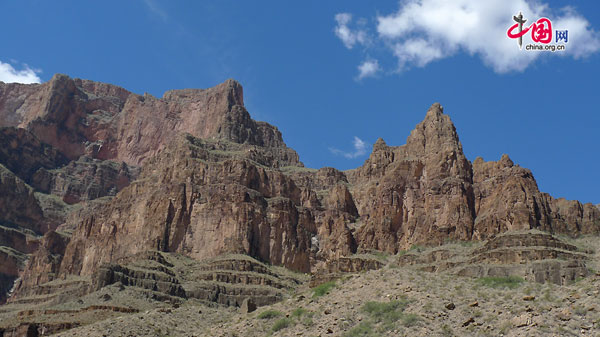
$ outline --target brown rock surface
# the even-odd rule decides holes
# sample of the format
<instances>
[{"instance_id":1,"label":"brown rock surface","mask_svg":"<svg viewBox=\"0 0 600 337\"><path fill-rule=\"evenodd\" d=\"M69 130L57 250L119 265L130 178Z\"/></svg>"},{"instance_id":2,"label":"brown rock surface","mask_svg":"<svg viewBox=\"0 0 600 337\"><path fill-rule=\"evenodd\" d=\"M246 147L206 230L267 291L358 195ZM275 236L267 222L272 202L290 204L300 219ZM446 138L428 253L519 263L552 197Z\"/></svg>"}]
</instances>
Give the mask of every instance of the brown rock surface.
<instances>
[{"instance_id":1,"label":"brown rock surface","mask_svg":"<svg viewBox=\"0 0 600 337\"><path fill-rule=\"evenodd\" d=\"M122 88L108 84L71 78L57 73L50 81L36 85L0 84L0 126L25 127L43 141L58 149L70 159L75 159L82 155L104 160L111 159L136 165L155 154L180 133L189 133L197 137L225 139L239 143L245 143L274 148L273 153L282 163L298 164L298 156L294 151L285 147L280 132L269 124L252 120L243 106L243 93L241 85L232 79L210 89L189 89L168 91L159 99L147 94L143 96L133 94Z\"/></svg>"},{"instance_id":2,"label":"brown rock surface","mask_svg":"<svg viewBox=\"0 0 600 337\"><path fill-rule=\"evenodd\" d=\"M28 262L27 267L21 275L21 280L16 285L16 292L20 297L35 295L40 291L39 285L54 280L59 270L60 262L60 258L64 252L69 239L63 235L50 230L44 236L39 245L38 249L33 253Z\"/></svg>"},{"instance_id":3,"label":"brown rock surface","mask_svg":"<svg viewBox=\"0 0 600 337\"><path fill-rule=\"evenodd\" d=\"M448 239L471 239L475 217L471 171L471 165L464 155L461 144L449 116L443 114L441 106L436 103L429 109L423 122L419 123L408 138L406 146L394 147L387 146L380 138L374 146L372 154L362 167L349 172L348 176L361 220L361 225L356 232L357 241L362 248L383 250L393 253L419 243L441 243Z\"/></svg>"},{"instance_id":4,"label":"brown rock surface","mask_svg":"<svg viewBox=\"0 0 600 337\"><path fill-rule=\"evenodd\" d=\"M38 251L31 257L14 300L26 295L43 282L79 277L92 277L102 270L112 278L157 288L142 275L117 263L122 259L151 250L177 253L200 260L231 253L246 254L268 263L304 272L326 270L329 265L352 269L375 267L350 263L345 259L358 251L380 250L393 254L417 245L439 245L451 240L462 241L492 239L502 232L535 229L574 235L600 232L600 210L593 205L553 198L539 191L532 173L503 156L498 162L485 162L480 157L472 163L466 159L454 125L438 103L433 104L402 146L389 146L380 138L373 147L373 152L360 168L344 172L329 167L316 170L303 168L296 153L285 145L277 128L251 119L243 104L242 86L231 79L211 89L191 89L168 91L160 98L137 95L115 86L56 75L48 82L37 85L0 84L0 121L7 143L27 150L24 167L2 166L0 206L6 222L46 234ZM571 261L574 254L554 251L516 252L488 252L485 259L530 260L566 257ZM438 251L425 258L439 264L431 269L454 268L452 251ZM220 284L198 291L208 297L225 290ZM245 297L235 291L223 298L223 303L237 303ZM232 273L222 272L212 274L213 280L239 280ZM51 231L62 224L61 229L73 233L70 239ZM563 265L547 265L535 270L565 270ZM0 152L6 163L14 162L14 153ZM574 265L569 278L579 272L581 265Z\"/></svg>"},{"instance_id":5,"label":"brown rock surface","mask_svg":"<svg viewBox=\"0 0 600 337\"><path fill-rule=\"evenodd\" d=\"M53 147L47 144L42 142L27 130L21 128L7 127L2 127L0 130L0 163L17 176L26 182L30 184L34 174L41 168L48 169L53 169L65 165L69 160Z\"/></svg>"},{"instance_id":6,"label":"brown rock surface","mask_svg":"<svg viewBox=\"0 0 600 337\"><path fill-rule=\"evenodd\" d=\"M137 176L138 170L136 167L131 167L124 163L118 163L108 160L103 161L96 159L92 159L86 156L82 156L77 160L72 161L65 166L54 170L39 169L32 177L31 185L37 190L41 192L58 196L68 204L73 204L106 196L114 196L119 191L129 184Z\"/></svg>"},{"instance_id":7,"label":"brown rock surface","mask_svg":"<svg viewBox=\"0 0 600 337\"><path fill-rule=\"evenodd\" d=\"M417 265L422 271L437 272L449 271L460 276L478 277L504 277L514 275L522 277L527 280L540 283L549 282L560 285L568 284L577 279L588 275L587 263L590 259L590 253L555 237L548 233L535 230L510 231L489 239L480 247L470 248L468 244L461 247L450 245L446 247L429 249L425 252L411 251L398 257L399 265Z\"/></svg>"},{"instance_id":8,"label":"brown rock surface","mask_svg":"<svg viewBox=\"0 0 600 337\"><path fill-rule=\"evenodd\" d=\"M295 269L308 271L310 266L308 251L310 239L307 222L309 215L295 207L300 203L300 192L291 179L274 169L270 169L244 157L246 152L252 154L252 148L227 142L210 144L190 136L182 136L172 143L170 148L151 160L143 169L138 180L118 194L116 198L96 213L84 219L82 225L78 227L68 247L61 269L62 273L90 274L100 264L150 249L178 252L200 259L227 253L245 253L275 264L282 264ZM211 146L223 147L214 151Z\"/></svg>"},{"instance_id":9,"label":"brown rock surface","mask_svg":"<svg viewBox=\"0 0 600 337\"><path fill-rule=\"evenodd\" d=\"M591 204L582 205L579 201L568 201L564 199L555 199L548 195L539 191L535 180L530 170L514 165L507 155L503 155L501 160L497 162L484 162L480 157L473 162L473 178L475 198L476 215L474 230L474 239L484 239L490 236L507 231L535 228L547 231L575 235L579 233L590 234L597 234L600 229L600 212Z\"/></svg>"},{"instance_id":10,"label":"brown rock surface","mask_svg":"<svg viewBox=\"0 0 600 337\"><path fill-rule=\"evenodd\" d=\"M4 225L12 227L17 226L21 228L29 229L38 233L42 233L53 227L55 228L58 224L48 219L44 219L44 214L39 202L34 193L34 190L22 180L0 164L0 225Z\"/></svg>"},{"instance_id":11,"label":"brown rock surface","mask_svg":"<svg viewBox=\"0 0 600 337\"><path fill-rule=\"evenodd\" d=\"M253 121L243 106L243 93L240 84L231 80L210 89L169 90L160 100L149 95L139 96L113 85L55 75L50 81L42 84L26 85L0 83L0 161L1 166L0 193L0 224L30 229L41 235L67 221L66 228L73 228L72 224L82 220L73 217L91 213L86 204L83 209L66 205L114 195L137 177L138 169L134 166L151 157L184 132L207 138L220 139L270 148L267 154L260 154L264 164L271 166L301 165L295 152L285 146L279 130L265 123ZM249 159L255 157L250 148ZM71 210L77 211L74 215L68 216ZM98 203L93 203L94 212Z\"/></svg>"}]
</instances>

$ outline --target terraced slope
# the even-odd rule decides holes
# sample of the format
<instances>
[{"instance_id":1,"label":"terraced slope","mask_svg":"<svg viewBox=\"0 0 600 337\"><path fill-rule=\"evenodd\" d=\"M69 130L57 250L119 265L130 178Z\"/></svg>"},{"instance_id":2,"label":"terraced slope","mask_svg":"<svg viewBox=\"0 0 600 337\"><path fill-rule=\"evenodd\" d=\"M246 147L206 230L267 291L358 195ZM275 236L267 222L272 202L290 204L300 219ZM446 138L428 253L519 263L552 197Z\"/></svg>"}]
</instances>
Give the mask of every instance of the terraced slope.
<instances>
[{"instance_id":1,"label":"terraced slope","mask_svg":"<svg viewBox=\"0 0 600 337\"><path fill-rule=\"evenodd\" d=\"M0 313L0 336L9 336L13 333L24 335L37 333L41 335L57 332L128 314L141 312L155 308L167 310L191 303L218 308L227 306L238 307L245 301L259 307L277 302L289 297L289 293L308 280L308 276L291 272L283 268L270 266L244 255L226 255L203 261L194 260L178 254L148 251L101 266L92 277L74 277L53 280L31 289L28 293L2 307Z\"/></svg>"}]
</instances>

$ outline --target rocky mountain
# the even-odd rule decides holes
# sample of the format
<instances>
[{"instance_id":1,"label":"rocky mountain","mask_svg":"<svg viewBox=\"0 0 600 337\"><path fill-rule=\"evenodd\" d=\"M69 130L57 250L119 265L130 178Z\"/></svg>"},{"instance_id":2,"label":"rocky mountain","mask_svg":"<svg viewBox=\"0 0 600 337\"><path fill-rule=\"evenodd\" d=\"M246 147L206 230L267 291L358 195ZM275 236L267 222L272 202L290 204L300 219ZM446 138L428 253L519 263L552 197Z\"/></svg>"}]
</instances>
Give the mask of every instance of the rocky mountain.
<instances>
[{"instance_id":1,"label":"rocky mountain","mask_svg":"<svg viewBox=\"0 0 600 337\"><path fill-rule=\"evenodd\" d=\"M465 156L456 129L440 104L434 103L408 137L405 146L389 146L380 138L362 167L343 172L333 168L305 169L295 151L286 146L279 131L268 123L253 121L243 104L242 85L231 79L210 89L191 89L167 91L162 98L131 93L117 86L56 75L45 84L0 84L0 259L5 262L0 270L0 289L4 295L12 288L10 302L34 301L59 289L52 285L69 280L70 298L98 290L98 278L105 287L120 281L124 272L128 267L122 261L151 252L173 253L199 262L230 254L242 254L269 264L316 275L332 273L333 269L355 270L370 269L378 264L348 257L374 251L395 254L418 245L438 246L448 242L492 239L501 233L534 229L573 236L600 233L600 209L592 204L556 199L540 191L531 171L514 164L506 154L498 161L485 162L481 157L471 163ZM176 296L191 296L196 292L177 287ZM168 275L169 262L155 267ZM136 273L140 285L148 273ZM185 282L185 274L177 282L169 275L169 283ZM574 279L578 273L562 273Z\"/></svg>"}]
</instances>

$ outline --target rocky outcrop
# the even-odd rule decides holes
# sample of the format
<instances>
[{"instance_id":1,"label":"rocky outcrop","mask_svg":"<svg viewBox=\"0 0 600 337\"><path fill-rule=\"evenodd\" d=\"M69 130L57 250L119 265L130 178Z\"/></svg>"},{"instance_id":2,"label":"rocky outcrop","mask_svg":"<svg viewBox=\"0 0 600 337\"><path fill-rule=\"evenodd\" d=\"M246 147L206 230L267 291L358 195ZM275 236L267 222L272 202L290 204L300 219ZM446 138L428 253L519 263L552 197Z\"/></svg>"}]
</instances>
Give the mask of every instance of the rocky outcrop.
<instances>
[{"instance_id":1,"label":"rocky outcrop","mask_svg":"<svg viewBox=\"0 0 600 337\"><path fill-rule=\"evenodd\" d=\"M190 89L169 91L161 98L137 95L113 85L55 75L50 81L42 84L26 85L0 83L0 165L0 225L29 229L39 236L64 224L63 229L72 230L84 214L88 215L96 211L97 199L115 195L137 177L139 170L136 166L156 154L185 133L208 139L247 144L247 158L271 167L301 165L295 152L284 145L280 132L269 124L252 120L243 105L243 90L239 84L231 79L211 89ZM269 148L269 151L256 151L252 148ZM4 288L10 285L5 282L0 282ZM59 259L63 256L59 254L54 257Z\"/></svg>"},{"instance_id":2,"label":"rocky outcrop","mask_svg":"<svg viewBox=\"0 0 600 337\"><path fill-rule=\"evenodd\" d=\"M28 229L41 234L51 228L58 226L58 224L44 218L44 214L34 193L34 190L21 179L15 175L0 163L0 225Z\"/></svg>"},{"instance_id":3,"label":"rocky outcrop","mask_svg":"<svg viewBox=\"0 0 600 337\"><path fill-rule=\"evenodd\" d=\"M193 268L184 284L187 296L193 298L233 306L241 306L245 300L249 300L258 306L268 305L279 301L285 296L284 292L295 288L304 281L296 275L284 275L251 258L233 255L229 255L207 260Z\"/></svg>"},{"instance_id":4,"label":"rocky outcrop","mask_svg":"<svg viewBox=\"0 0 600 337\"><path fill-rule=\"evenodd\" d=\"M269 124L252 120L243 105L243 89L237 81L229 80L211 89L189 89L168 91L159 99L147 94L142 96L113 85L78 79L72 79L64 75L57 74L48 82L37 85L0 84L0 126L27 128L42 141L53 146L72 160L84 155L96 159L122 161L132 165L138 165L158 152L179 134L188 133L201 138L212 138L273 148L272 152L282 164L298 164L298 156L294 151L286 147L278 130Z\"/></svg>"},{"instance_id":5,"label":"rocky outcrop","mask_svg":"<svg viewBox=\"0 0 600 337\"><path fill-rule=\"evenodd\" d=\"M448 239L471 239L475 218L471 166L464 154L454 126L439 104L434 104L428 111L424 121L418 124L407 140L407 144L399 147L389 147L381 139L376 142L369 158L361 167L348 173L348 177L361 219L361 224L356 231L357 242L361 248L382 250L393 253L419 243L441 243Z\"/></svg>"},{"instance_id":6,"label":"rocky outcrop","mask_svg":"<svg viewBox=\"0 0 600 337\"><path fill-rule=\"evenodd\" d=\"M458 275L475 277L520 275L528 280L541 283L548 282L561 285L568 284L580 277L588 276L588 269L585 265L590 256L574 246L561 241L547 233L528 233L512 234L508 233L490 240L482 247L473 251L466 265L458 270Z\"/></svg>"},{"instance_id":7,"label":"rocky outcrop","mask_svg":"<svg viewBox=\"0 0 600 337\"><path fill-rule=\"evenodd\" d=\"M2 127L0 130L0 162L7 169L27 183L31 184L32 178L37 171L41 169L54 169L68 164L68 159L57 150L51 146L42 142L30 132L25 129L10 127Z\"/></svg>"},{"instance_id":8,"label":"rocky outcrop","mask_svg":"<svg viewBox=\"0 0 600 337\"><path fill-rule=\"evenodd\" d=\"M112 201L85 219L75 232L67 248L60 273L91 274L99 265L151 249L183 253L192 257L200 259L228 253L245 253L275 264L281 264L297 270L309 271L310 215L297 207L300 203L300 191L291 179L278 171L261 165L243 155L249 152L247 147L226 142L211 144L188 135L180 137L170 145L169 150L151 159L141 172L139 179L126 188ZM253 146L254 151L266 151ZM220 150L213 150L213 146L220 147Z\"/></svg>"},{"instance_id":9,"label":"rocky outcrop","mask_svg":"<svg viewBox=\"0 0 600 337\"><path fill-rule=\"evenodd\" d=\"M386 262L384 257L374 255L361 253L363 254L357 254L341 257L330 261L321 268L313 273L309 285L310 287L314 287L326 282L332 281L340 278L349 273L353 273L364 272L370 270L376 270L382 268Z\"/></svg>"},{"instance_id":10,"label":"rocky outcrop","mask_svg":"<svg viewBox=\"0 0 600 337\"><path fill-rule=\"evenodd\" d=\"M468 246L458 247L454 245L431 249L421 253L417 251L411 251L398 257L399 265L416 265L422 270L430 272L448 271L461 276L478 277L495 277L520 276L527 280L540 283L549 282L560 285L569 284L578 278L588 276L588 270L586 263L590 258L589 252L560 240L550 234L536 231L513 231L497 236L486 241L481 247L473 248Z\"/></svg>"},{"instance_id":11,"label":"rocky outcrop","mask_svg":"<svg viewBox=\"0 0 600 337\"><path fill-rule=\"evenodd\" d=\"M243 91L239 83L229 80L211 89L170 90L160 98L133 94L119 87L57 75L44 85L0 85L0 126L21 128L27 131L8 130L28 142L32 159L43 152L46 160L27 160L29 168L16 175L8 168L2 181L10 198L0 202L10 223L23 223L42 234L58 227L72 234L68 239L50 231L26 268L15 299L41 283L75 276L92 278L104 285L114 281L146 288L167 289L165 297L180 292L176 282L133 269L118 261L150 251L177 253L199 261L227 254L246 254L258 260L303 272L326 270L331 266L354 269L348 258L359 251L377 250L395 254L417 245L440 245L448 241L490 240L503 232L536 229L572 235L600 232L600 210L591 204L555 199L539 191L532 173L503 156L498 162L486 162L479 158L472 163L467 160L453 123L440 104L433 104L402 146L389 146L380 138L373 147L373 152L360 168L344 172L331 168L305 169L294 151L286 146L277 128L251 119L243 104ZM242 283L239 275L221 271L197 276L204 281ZM197 293L214 299L229 290L215 284ZM234 289L221 301L240 304L246 294ZM453 267L450 253L437 253L429 257ZM548 258L557 254L539 251L530 256ZM243 282L263 282L261 277L246 276ZM63 211L67 206L74 211L68 215ZM23 221L23 212L14 209L28 209ZM369 263L356 268L371 268Z\"/></svg>"},{"instance_id":12,"label":"rocky outcrop","mask_svg":"<svg viewBox=\"0 0 600 337\"><path fill-rule=\"evenodd\" d=\"M15 289L20 297L39 295L40 285L56 279L59 270L61 259L65 251L69 238L54 231L50 231L44 235L39 245L39 247L31 256L26 269L22 272L20 281L15 285Z\"/></svg>"},{"instance_id":13,"label":"rocky outcrop","mask_svg":"<svg viewBox=\"0 0 600 337\"><path fill-rule=\"evenodd\" d=\"M37 190L41 192L58 196L67 204L74 204L107 196L113 196L135 179L139 170L135 167L131 167L124 163L118 163L108 160L103 161L96 159L92 159L82 155L79 159L73 161L61 168L52 170L40 169L33 175L31 185Z\"/></svg>"},{"instance_id":14,"label":"rocky outcrop","mask_svg":"<svg viewBox=\"0 0 600 337\"><path fill-rule=\"evenodd\" d=\"M580 234L597 234L600 230L600 212L591 204L582 205L579 201L568 201L564 199L555 199L547 194L540 192L531 171L514 164L508 155L503 155L499 162L485 162L480 157L473 162L473 175L476 216L474 230L474 239L480 240L503 232L535 228L551 232L575 235Z\"/></svg>"},{"instance_id":15,"label":"rocky outcrop","mask_svg":"<svg viewBox=\"0 0 600 337\"><path fill-rule=\"evenodd\" d=\"M11 290L21 271L24 267L28 257L28 253L35 251L39 242L30 234L28 234L22 230L0 226L0 304L5 302L7 293Z\"/></svg>"}]
</instances>

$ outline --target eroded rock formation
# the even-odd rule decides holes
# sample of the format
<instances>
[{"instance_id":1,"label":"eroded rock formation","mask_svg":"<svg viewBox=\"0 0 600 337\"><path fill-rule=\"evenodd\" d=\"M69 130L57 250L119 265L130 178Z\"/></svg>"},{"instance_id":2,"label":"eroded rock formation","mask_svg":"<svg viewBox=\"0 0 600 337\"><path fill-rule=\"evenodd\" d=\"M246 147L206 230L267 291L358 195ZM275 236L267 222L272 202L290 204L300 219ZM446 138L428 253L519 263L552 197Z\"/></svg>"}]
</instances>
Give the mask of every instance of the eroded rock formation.
<instances>
[{"instance_id":1,"label":"eroded rock formation","mask_svg":"<svg viewBox=\"0 0 600 337\"><path fill-rule=\"evenodd\" d=\"M472 164L465 156L455 128L439 103L433 104L402 146L389 146L379 138L370 156L360 168L344 172L331 168L305 169L294 151L286 146L279 131L269 124L252 120L243 105L242 86L231 79L211 89L171 90L159 98L137 95L115 86L58 75L41 85L0 85L0 126L7 127L3 142L27 149L26 167L10 166L16 152L0 152L3 172L0 187L10 196L0 200L7 222L45 235L38 250L31 256L13 300L31 293L32 288L48 281L91 276L126 257L150 251L174 252L200 261L229 253L242 253L269 263L304 272L329 269L328 265L346 266L347 257L359 251L377 250L395 253L415 245L438 245L451 240L485 240L507 231L534 229L567 234L597 234L600 230L600 210L594 205L554 198L539 191L531 171L517 166L505 155L496 163L477 158ZM109 274L133 278L124 267L113 267ZM60 224L69 235L53 233Z\"/></svg>"}]
</instances>

